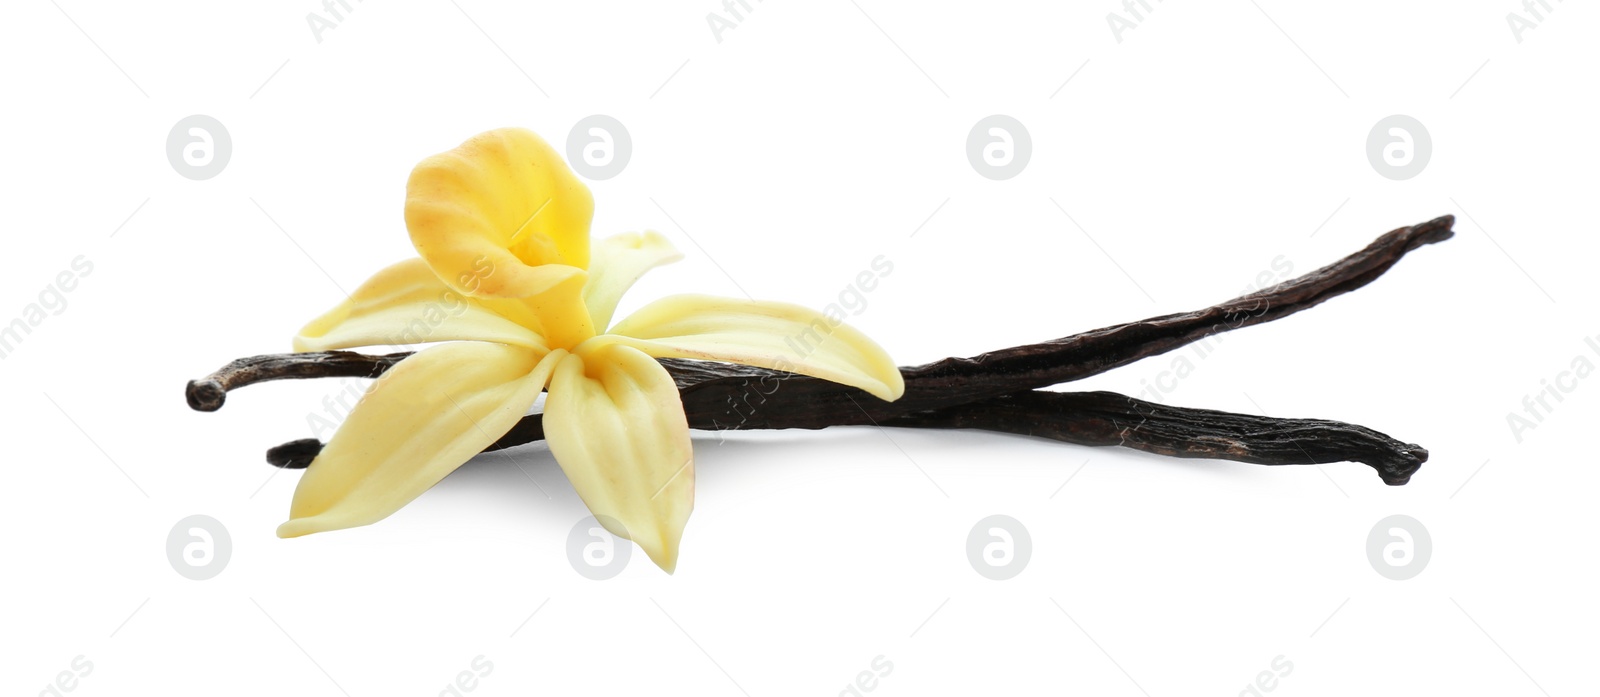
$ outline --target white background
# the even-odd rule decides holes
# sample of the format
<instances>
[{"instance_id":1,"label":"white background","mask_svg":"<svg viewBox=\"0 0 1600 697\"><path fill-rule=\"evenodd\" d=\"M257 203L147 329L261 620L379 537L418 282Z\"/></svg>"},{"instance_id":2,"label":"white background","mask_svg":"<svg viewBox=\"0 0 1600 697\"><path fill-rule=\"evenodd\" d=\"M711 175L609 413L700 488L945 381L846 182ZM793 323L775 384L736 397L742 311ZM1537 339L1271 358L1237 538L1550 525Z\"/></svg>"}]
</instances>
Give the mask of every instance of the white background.
<instances>
[{"instance_id":1,"label":"white background","mask_svg":"<svg viewBox=\"0 0 1600 697\"><path fill-rule=\"evenodd\" d=\"M1505 15L1532 16L1512 1L1312 4L1267 0L1158 3L1117 40L1106 15L1132 16L1111 0L1069 3L757 2L719 41L706 22L716 2L517 4L462 0L357 3L319 43L306 22L318 3L10 2L0 32L6 252L0 256L0 323L14 320L80 254L94 269L0 365L6 482L0 488L5 554L0 692L35 696L80 656L94 665L69 694L438 695L480 655L495 666L469 693L839 694L880 655L894 666L870 695L1053 693L1112 695L1239 695L1280 655L1294 666L1269 695L1578 694L1594 689L1597 465L1591 441L1600 388L1584 381L1518 442L1506 419L1574 360L1600 330L1594 286L1596 8L1559 2L1517 40ZM580 117L613 115L632 133L633 159L617 178L594 182L596 235L656 228L688 254L635 287L622 311L669 292L711 292L826 306L879 254L895 265L853 322L908 365L1216 303L1241 292L1281 256L1299 275L1356 250L1386 230L1453 212L1458 237L1415 252L1373 285L1298 316L1235 333L1160 399L1171 404L1354 421L1430 448L1433 458L1407 487L1386 487L1362 464L1277 468L1153 456L993 434L857 428L697 437L698 496L676 576L663 575L639 554L617 579L590 582L567 564L565 539L585 510L542 445L477 459L382 524L288 541L275 538L298 475L264 465L266 447L303 436L337 381L264 384L235 393L218 414L189 412L180 388L235 356L288 350L290 335L377 269L411 254L401 216L404 180L415 162L490 127L525 125L559 146ZM964 553L969 528L995 512L1022 520L1034 540L1031 563L1009 582L980 578ZM232 561L214 580L185 580L166 561L167 532L190 514L213 515L232 533ZM1018 118L1032 135L1031 163L1010 181L980 178L964 155L968 129L997 112ZM202 182L179 177L164 155L169 128L196 112L224 123L234 150L222 174ZM1407 582L1382 578L1366 558L1367 532L1395 512L1421 520L1434 541L1430 565ZM1417 178L1382 178L1365 156L1368 130L1389 114L1412 115L1432 134L1432 160ZM1171 366L1168 355L1068 387L1138 393Z\"/></svg>"}]
</instances>

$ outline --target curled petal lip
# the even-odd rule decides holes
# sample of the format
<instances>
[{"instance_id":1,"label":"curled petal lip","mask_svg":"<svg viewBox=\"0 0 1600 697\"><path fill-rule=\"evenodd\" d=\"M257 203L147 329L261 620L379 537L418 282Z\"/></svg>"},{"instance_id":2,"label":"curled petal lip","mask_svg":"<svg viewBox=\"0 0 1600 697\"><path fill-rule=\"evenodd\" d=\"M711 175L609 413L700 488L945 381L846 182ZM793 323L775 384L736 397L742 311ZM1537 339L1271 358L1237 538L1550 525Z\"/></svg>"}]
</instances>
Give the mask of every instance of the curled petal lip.
<instances>
[{"instance_id":1,"label":"curled petal lip","mask_svg":"<svg viewBox=\"0 0 1600 697\"><path fill-rule=\"evenodd\" d=\"M477 135L453 150L424 159L413 171L407 183L405 219L414 246L445 283L459 291L476 297L523 298L541 293L565 279L546 267L560 266L583 270L590 264L589 228L593 212L593 196L550 145L527 129L504 128Z\"/></svg>"}]
</instances>

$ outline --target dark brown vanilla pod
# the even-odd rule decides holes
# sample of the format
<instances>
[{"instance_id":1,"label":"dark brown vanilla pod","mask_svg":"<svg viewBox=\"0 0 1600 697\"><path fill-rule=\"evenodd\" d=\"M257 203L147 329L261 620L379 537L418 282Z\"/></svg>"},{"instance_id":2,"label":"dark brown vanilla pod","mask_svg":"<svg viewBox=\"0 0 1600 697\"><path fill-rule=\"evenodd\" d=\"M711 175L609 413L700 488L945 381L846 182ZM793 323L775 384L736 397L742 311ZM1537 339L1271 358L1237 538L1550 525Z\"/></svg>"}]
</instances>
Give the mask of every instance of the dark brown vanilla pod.
<instances>
[{"instance_id":1,"label":"dark brown vanilla pod","mask_svg":"<svg viewBox=\"0 0 1600 697\"><path fill-rule=\"evenodd\" d=\"M1037 437L1085 446L1119 446L1170 457L1215 459L1266 465L1295 465L1358 462L1372 466L1387 485L1404 485L1428 458L1428 451L1365 427L1330 420L1277 418L1161 405L1110 392L1063 392L1027 391L890 419L883 426L931 429L970 429ZM324 445L315 438L294 441L269 449L266 460L274 466L295 469L307 467ZM540 413L526 417L484 452L541 441L544 435ZM796 428L821 429L835 424L828 415L812 412L810 421L792 415ZM716 430L715 425L690 422L692 428Z\"/></svg>"},{"instance_id":2,"label":"dark brown vanilla pod","mask_svg":"<svg viewBox=\"0 0 1600 697\"><path fill-rule=\"evenodd\" d=\"M718 424L755 422L742 428L806 428L789 417L810 410L838 413L838 425L879 423L898 416L1082 379L1187 345L1214 334L1268 322L1299 312L1370 283L1415 248L1451 238L1454 217L1449 215L1386 233L1364 249L1337 262L1283 283L1198 311L1172 314L1098 329L1042 343L1007 348L967 358L949 358L920 366L903 368L905 395L892 403L864 397L862 392L809 377L794 375L753 409L739 408L728 396L742 393L738 385L750 379L751 371L741 370L734 376L709 379L681 390L688 413L714 414Z\"/></svg>"},{"instance_id":3,"label":"dark brown vanilla pod","mask_svg":"<svg viewBox=\"0 0 1600 697\"><path fill-rule=\"evenodd\" d=\"M1370 465L1387 485L1404 485L1429 457L1428 451L1418 445L1404 443L1366 427L1330 420L1269 417L1162 405L1110 392L1063 392L1029 391L892 419L883 425L920 428L975 429L1039 437L1087 446L1119 446L1170 457L1215 459L1265 465L1311 465L1350 461Z\"/></svg>"},{"instance_id":4,"label":"dark brown vanilla pod","mask_svg":"<svg viewBox=\"0 0 1600 697\"><path fill-rule=\"evenodd\" d=\"M1370 283L1415 248L1451 238L1454 216L1443 217L1390 231L1356 254L1300 277L1199 311L1166 315L1099 329L1050 341L899 369L906 387L902 398L888 403L858 389L810 377L743 365L674 359L660 359L678 388L690 427L707 430L796 428L811 429L848 425L975 429L1041 437L1085 445L1116 445L1174 457L1211 458L1270 465L1361 462L1374 468L1386 484L1405 484L1429 455L1426 450L1361 426L1316 419L1287 419L1166 406L1107 392L1075 393L1041 392L1039 388L1080 379L1175 349L1216 333L1267 322L1293 314ZM262 381L316 377L377 377L410 354L370 355L341 351L256 356L236 360L206 378L189 382L187 397L192 408L209 411L220 407L227 391ZM308 438L271 449L267 460L278 467L305 467L323 447L318 441ZM486 450L495 450L543 439L542 414L526 416Z\"/></svg>"},{"instance_id":5,"label":"dark brown vanilla pod","mask_svg":"<svg viewBox=\"0 0 1600 697\"><path fill-rule=\"evenodd\" d=\"M238 359L219 369L205 378L190 381L186 387L186 398L190 407L197 411L215 411L222 408L228 391L259 382L287 379L307 379L337 376L346 377L375 378L412 353L405 352L382 355L371 355L340 351L287 354L269 354Z\"/></svg>"}]
</instances>

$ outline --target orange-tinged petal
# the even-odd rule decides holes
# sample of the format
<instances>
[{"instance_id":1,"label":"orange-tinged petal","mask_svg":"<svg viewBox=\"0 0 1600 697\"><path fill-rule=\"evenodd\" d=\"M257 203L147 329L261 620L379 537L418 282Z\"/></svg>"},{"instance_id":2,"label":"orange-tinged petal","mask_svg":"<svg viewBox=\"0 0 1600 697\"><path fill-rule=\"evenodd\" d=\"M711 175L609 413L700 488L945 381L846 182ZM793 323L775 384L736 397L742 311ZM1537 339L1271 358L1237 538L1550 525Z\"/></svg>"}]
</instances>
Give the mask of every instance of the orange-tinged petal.
<instances>
[{"instance_id":1,"label":"orange-tinged petal","mask_svg":"<svg viewBox=\"0 0 1600 697\"><path fill-rule=\"evenodd\" d=\"M407 185L406 222L415 248L447 285L466 294L481 297L520 298L538 294L586 269L589 263L589 229L593 211L593 198L585 185L571 171L556 150L529 130L507 127L474 136L456 149L424 159L413 171Z\"/></svg>"}]
</instances>

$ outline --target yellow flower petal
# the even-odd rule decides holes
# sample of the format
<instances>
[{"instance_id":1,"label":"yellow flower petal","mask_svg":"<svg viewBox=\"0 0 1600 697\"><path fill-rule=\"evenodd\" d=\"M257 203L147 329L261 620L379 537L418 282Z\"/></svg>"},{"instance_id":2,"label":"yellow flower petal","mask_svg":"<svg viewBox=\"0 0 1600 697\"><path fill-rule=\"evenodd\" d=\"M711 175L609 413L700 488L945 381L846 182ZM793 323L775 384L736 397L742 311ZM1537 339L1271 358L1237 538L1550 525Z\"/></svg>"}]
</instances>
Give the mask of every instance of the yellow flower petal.
<instances>
[{"instance_id":1,"label":"yellow flower petal","mask_svg":"<svg viewBox=\"0 0 1600 697\"><path fill-rule=\"evenodd\" d=\"M688 424L672 377L655 360L627 346L609 345L565 357L552 375L543 421L546 439L560 466L594 516L614 534L635 541L658 566L670 573L675 568L681 536L693 505L694 471Z\"/></svg>"},{"instance_id":2,"label":"yellow flower petal","mask_svg":"<svg viewBox=\"0 0 1600 697\"><path fill-rule=\"evenodd\" d=\"M644 273L655 267L680 260L684 257L665 236L653 231L639 233L624 233L604 239L595 250L584 292L584 301L593 320L595 331L603 331L609 324L619 300Z\"/></svg>"},{"instance_id":3,"label":"yellow flower petal","mask_svg":"<svg viewBox=\"0 0 1600 697\"><path fill-rule=\"evenodd\" d=\"M658 358L671 357L724 361L798 373L853 386L890 402L900 397L904 390L903 378L894 362L877 344L856 329L807 308L785 303L731 299L693 295L678 295L656 301L616 324L608 333L592 341L599 343L621 342Z\"/></svg>"},{"instance_id":4,"label":"yellow flower petal","mask_svg":"<svg viewBox=\"0 0 1600 697\"><path fill-rule=\"evenodd\" d=\"M532 313L520 301L482 300L467 297L442 283L422 259L415 258L384 268L358 288L347 300L305 326L294 340L295 351L319 351L378 345L395 346L457 340L476 340L496 342L546 350L544 339L527 326L537 326Z\"/></svg>"},{"instance_id":5,"label":"yellow flower petal","mask_svg":"<svg viewBox=\"0 0 1600 697\"><path fill-rule=\"evenodd\" d=\"M533 296L586 269L589 262L589 228L593 212L592 195L551 146L527 129L504 128L477 135L455 149L423 160L413 171L407 185L405 217L414 247L444 281L457 290L472 296L508 298Z\"/></svg>"},{"instance_id":6,"label":"yellow flower petal","mask_svg":"<svg viewBox=\"0 0 1600 697\"><path fill-rule=\"evenodd\" d=\"M544 352L486 342L461 342L432 347L400 362L372 385L300 480L291 505L290 519L276 530L281 538L372 524L397 511L504 434L524 415L541 392L553 368L567 352Z\"/></svg>"}]
</instances>

